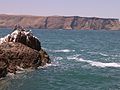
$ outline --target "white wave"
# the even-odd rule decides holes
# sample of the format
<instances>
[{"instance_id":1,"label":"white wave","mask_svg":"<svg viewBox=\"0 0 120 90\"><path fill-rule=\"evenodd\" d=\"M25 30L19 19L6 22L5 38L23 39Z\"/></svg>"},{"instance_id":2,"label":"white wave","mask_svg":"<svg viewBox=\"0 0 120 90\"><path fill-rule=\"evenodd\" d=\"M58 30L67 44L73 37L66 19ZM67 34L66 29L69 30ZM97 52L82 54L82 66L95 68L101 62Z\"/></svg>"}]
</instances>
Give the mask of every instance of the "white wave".
<instances>
[{"instance_id":1,"label":"white wave","mask_svg":"<svg viewBox=\"0 0 120 90\"><path fill-rule=\"evenodd\" d=\"M69 56L68 55L67 59L77 59L78 56L80 56L80 54L75 54L77 55Z\"/></svg>"},{"instance_id":2,"label":"white wave","mask_svg":"<svg viewBox=\"0 0 120 90\"><path fill-rule=\"evenodd\" d=\"M98 54L102 56L110 56L106 54L105 53L97 52L96 52L87 52L94 55Z\"/></svg>"},{"instance_id":3,"label":"white wave","mask_svg":"<svg viewBox=\"0 0 120 90\"><path fill-rule=\"evenodd\" d=\"M62 57L55 57L54 60L62 60L64 58Z\"/></svg>"},{"instance_id":4,"label":"white wave","mask_svg":"<svg viewBox=\"0 0 120 90\"><path fill-rule=\"evenodd\" d=\"M47 50L47 48L43 47L42 48L43 50Z\"/></svg>"},{"instance_id":5,"label":"white wave","mask_svg":"<svg viewBox=\"0 0 120 90\"><path fill-rule=\"evenodd\" d=\"M82 51L86 51L84 50L79 50Z\"/></svg>"},{"instance_id":6,"label":"white wave","mask_svg":"<svg viewBox=\"0 0 120 90\"><path fill-rule=\"evenodd\" d=\"M93 54L98 54L98 52L88 52L86 53Z\"/></svg>"},{"instance_id":7,"label":"white wave","mask_svg":"<svg viewBox=\"0 0 120 90\"><path fill-rule=\"evenodd\" d=\"M75 52L75 50L64 49L62 50L51 50L54 52L67 52L65 53L71 52Z\"/></svg>"},{"instance_id":8,"label":"white wave","mask_svg":"<svg viewBox=\"0 0 120 90\"><path fill-rule=\"evenodd\" d=\"M77 59L77 61L86 62L90 64L92 66L101 67L105 68L103 67L120 67L120 63L114 63L116 62L109 63L97 62L98 61L85 60L81 58Z\"/></svg>"},{"instance_id":9,"label":"white wave","mask_svg":"<svg viewBox=\"0 0 120 90\"><path fill-rule=\"evenodd\" d=\"M100 61L96 62L98 61L85 60L82 58L78 58L77 54L76 56L72 56L67 58L68 59L73 59L81 62L85 62L91 65L91 66L102 67L102 68L107 67L116 67L114 68L119 67L120 67L120 63L110 62L112 63L108 63L98 62Z\"/></svg>"},{"instance_id":10,"label":"white wave","mask_svg":"<svg viewBox=\"0 0 120 90\"><path fill-rule=\"evenodd\" d=\"M55 67L59 65L55 63L49 63L51 64L47 64L43 66L39 66L38 69L43 68L51 67Z\"/></svg>"},{"instance_id":11,"label":"white wave","mask_svg":"<svg viewBox=\"0 0 120 90\"><path fill-rule=\"evenodd\" d=\"M13 77L16 75L13 73L8 73L7 76L10 77L8 76Z\"/></svg>"},{"instance_id":12,"label":"white wave","mask_svg":"<svg viewBox=\"0 0 120 90\"><path fill-rule=\"evenodd\" d=\"M103 53L99 53L100 55L105 56L110 56L108 55Z\"/></svg>"}]
</instances>

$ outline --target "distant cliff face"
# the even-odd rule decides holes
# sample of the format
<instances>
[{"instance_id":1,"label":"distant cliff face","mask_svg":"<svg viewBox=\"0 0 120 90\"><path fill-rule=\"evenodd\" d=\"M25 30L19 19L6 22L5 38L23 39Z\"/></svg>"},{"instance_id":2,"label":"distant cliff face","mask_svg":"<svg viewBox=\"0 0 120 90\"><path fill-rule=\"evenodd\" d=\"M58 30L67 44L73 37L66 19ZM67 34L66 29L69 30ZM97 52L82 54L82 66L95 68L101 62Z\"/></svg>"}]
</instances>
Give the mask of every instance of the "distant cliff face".
<instances>
[{"instance_id":1,"label":"distant cliff face","mask_svg":"<svg viewBox=\"0 0 120 90\"><path fill-rule=\"evenodd\" d=\"M22 26L31 28L46 29L66 29L70 30L68 29L84 30L103 30L101 29L110 30L120 30L120 23L118 19L112 19L114 18L109 19L108 17L108 19L104 18L88 17L71 16L67 17L66 15L66 17L62 16L50 16L46 17L42 16L26 16L4 15L0 15L0 28L11 28L15 26L17 24L21 25Z\"/></svg>"}]
</instances>

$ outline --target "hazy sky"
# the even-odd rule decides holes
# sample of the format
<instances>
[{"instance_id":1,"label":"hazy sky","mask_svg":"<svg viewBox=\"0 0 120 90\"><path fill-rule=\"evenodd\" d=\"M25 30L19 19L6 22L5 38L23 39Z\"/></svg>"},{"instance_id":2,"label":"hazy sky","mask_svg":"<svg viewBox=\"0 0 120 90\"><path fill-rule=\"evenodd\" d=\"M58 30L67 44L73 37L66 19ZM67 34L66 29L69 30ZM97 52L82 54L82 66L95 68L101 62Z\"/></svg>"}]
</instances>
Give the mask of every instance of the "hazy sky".
<instances>
[{"instance_id":1,"label":"hazy sky","mask_svg":"<svg viewBox=\"0 0 120 90\"><path fill-rule=\"evenodd\" d=\"M0 14L16 14L33 15L47 16L56 15L62 15L69 16L73 15L78 16L84 16L101 17L106 17L111 18L109 17L119 18L120 20L120 0L0 0Z\"/></svg>"}]
</instances>

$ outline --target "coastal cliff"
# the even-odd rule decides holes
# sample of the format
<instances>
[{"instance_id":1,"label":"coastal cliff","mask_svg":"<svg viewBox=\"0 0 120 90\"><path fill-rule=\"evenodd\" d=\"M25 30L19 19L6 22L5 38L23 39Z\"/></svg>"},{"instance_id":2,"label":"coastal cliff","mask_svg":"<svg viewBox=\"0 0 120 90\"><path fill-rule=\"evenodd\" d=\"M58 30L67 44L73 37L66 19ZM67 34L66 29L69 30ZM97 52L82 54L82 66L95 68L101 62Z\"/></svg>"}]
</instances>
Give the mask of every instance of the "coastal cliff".
<instances>
[{"instance_id":1,"label":"coastal cliff","mask_svg":"<svg viewBox=\"0 0 120 90\"><path fill-rule=\"evenodd\" d=\"M11 15L1 14L0 17L0 28L13 28L16 24L20 25L24 27L32 28L43 29L64 29L71 30L69 29L84 30L120 30L120 24L119 19L109 18L101 18L91 17L87 17L71 16L45 16L47 17L41 16L35 16L15 15Z\"/></svg>"}]
</instances>

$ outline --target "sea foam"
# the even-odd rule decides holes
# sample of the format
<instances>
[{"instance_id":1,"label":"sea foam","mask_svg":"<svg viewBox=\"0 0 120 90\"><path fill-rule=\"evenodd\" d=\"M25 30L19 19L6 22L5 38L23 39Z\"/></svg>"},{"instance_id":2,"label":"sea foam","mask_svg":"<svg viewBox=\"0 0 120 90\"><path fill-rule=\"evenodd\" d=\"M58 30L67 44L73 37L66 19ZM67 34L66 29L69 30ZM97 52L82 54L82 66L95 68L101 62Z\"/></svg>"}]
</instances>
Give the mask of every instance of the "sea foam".
<instances>
[{"instance_id":1,"label":"sea foam","mask_svg":"<svg viewBox=\"0 0 120 90\"><path fill-rule=\"evenodd\" d=\"M65 53L70 52L75 52L75 50L63 49L61 50L53 50L53 52L67 52Z\"/></svg>"},{"instance_id":2,"label":"sea foam","mask_svg":"<svg viewBox=\"0 0 120 90\"><path fill-rule=\"evenodd\" d=\"M119 67L120 67L120 63L113 62L107 63L100 62L98 61L86 60L82 58L78 58L79 55L75 55L72 57L73 56L67 57L67 59L71 59L76 60L80 62L84 62L90 64L91 66L102 67L102 68L107 67L116 67L114 68Z\"/></svg>"}]
</instances>

